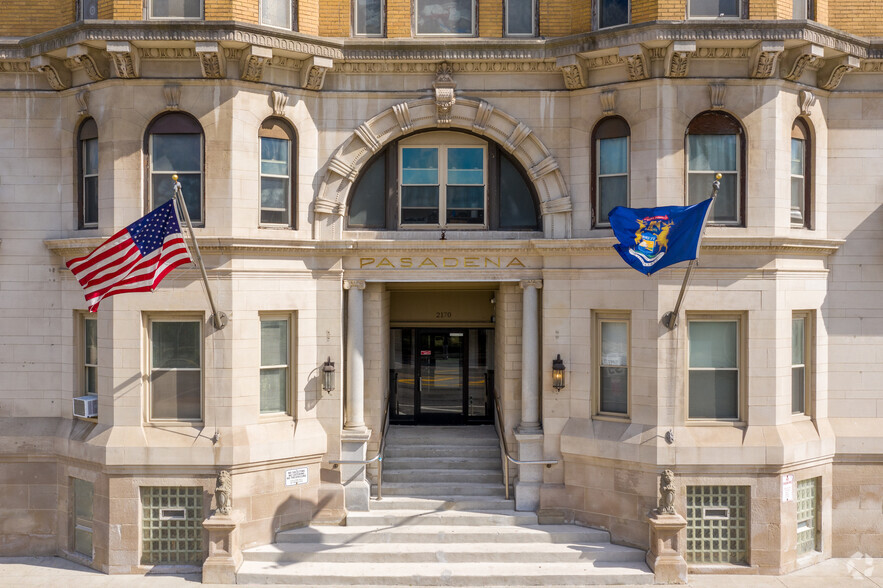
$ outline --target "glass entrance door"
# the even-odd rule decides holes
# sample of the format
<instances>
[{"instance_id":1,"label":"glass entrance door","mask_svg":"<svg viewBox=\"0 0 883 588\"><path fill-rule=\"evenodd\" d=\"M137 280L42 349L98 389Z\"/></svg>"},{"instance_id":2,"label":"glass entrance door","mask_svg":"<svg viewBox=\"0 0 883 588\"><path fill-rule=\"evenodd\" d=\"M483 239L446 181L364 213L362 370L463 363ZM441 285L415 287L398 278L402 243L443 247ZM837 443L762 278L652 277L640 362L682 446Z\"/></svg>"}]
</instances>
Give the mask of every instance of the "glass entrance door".
<instances>
[{"instance_id":1,"label":"glass entrance door","mask_svg":"<svg viewBox=\"0 0 883 588\"><path fill-rule=\"evenodd\" d=\"M392 328L391 333L390 399L391 421L406 424L464 424L489 422L493 380L493 329Z\"/></svg>"}]
</instances>

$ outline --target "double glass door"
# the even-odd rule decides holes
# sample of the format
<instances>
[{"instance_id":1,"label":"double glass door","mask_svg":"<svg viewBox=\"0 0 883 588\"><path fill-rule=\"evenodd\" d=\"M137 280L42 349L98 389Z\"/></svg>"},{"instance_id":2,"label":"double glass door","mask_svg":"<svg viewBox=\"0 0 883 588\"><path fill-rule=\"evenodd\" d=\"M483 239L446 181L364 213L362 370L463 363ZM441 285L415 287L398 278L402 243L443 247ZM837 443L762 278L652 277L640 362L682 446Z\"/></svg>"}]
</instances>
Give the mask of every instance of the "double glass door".
<instances>
[{"instance_id":1,"label":"double glass door","mask_svg":"<svg viewBox=\"0 0 883 588\"><path fill-rule=\"evenodd\" d=\"M494 329L462 328L392 328L390 339L390 417L392 422L403 424L478 424L492 421L491 404L492 400L494 355L493 351Z\"/></svg>"}]
</instances>

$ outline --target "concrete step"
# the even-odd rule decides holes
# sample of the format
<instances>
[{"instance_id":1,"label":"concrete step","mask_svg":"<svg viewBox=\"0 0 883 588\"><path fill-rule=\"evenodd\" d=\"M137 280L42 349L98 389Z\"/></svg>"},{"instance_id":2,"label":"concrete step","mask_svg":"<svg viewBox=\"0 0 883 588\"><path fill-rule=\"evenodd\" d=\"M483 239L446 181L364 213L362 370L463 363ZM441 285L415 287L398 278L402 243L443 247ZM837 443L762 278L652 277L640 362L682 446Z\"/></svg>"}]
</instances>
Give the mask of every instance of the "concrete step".
<instances>
[{"instance_id":1,"label":"concrete step","mask_svg":"<svg viewBox=\"0 0 883 588\"><path fill-rule=\"evenodd\" d=\"M498 438L493 426L481 426L477 427L391 427L388 434L388 444L405 443L419 445L434 445L499 446Z\"/></svg>"},{"instance_id":2,"label":"concrete step","mask_svg":"<svg viewBox=\"0 0 883 588\"><path fill-rule=\"evenodd\" d=\"M370 563L391 562L412 563L431 562L452 563L517 562L521 563L564 562L644 562L645 551L606 543L592 543L563 545L557 544L470 544L466 545L429 543L408 545L379 543L342 545L338 546L290 543L279 543L254 548L244 551L243 556L246 561L283 562L313 561L334 563L343 562L363 562Z\"/></svg>"},{"instance_id":3,"label":"concrete step","mask_svg":"<svg viewBox=\"0 0 883 588\"><path fill-rule=\"evenodd\" d=\"M501 475L496 483L443 482L425 484L409 482L387 482L385 475L382 490L384 496L402 496L440 498L446 499L453 496L488 497L501 497L505 496ZM372 485L371 495L376 497L376 486Z\"/></svg>"},{"instance_id":4,"label":"concrete step","mask_svg":"<svg viewBox=\"0 0 883 588\"><path fill-rule=\"evenodd\" d=\"M373 499L370 503L370 511L399 510L431 510L435 511L458 510L491 511L514 510L514 500L501 497L452 496L445 499L408 497L409 496L384 496L382 500Z\"/></svg>"},{"instance_id":5,"label":"concrete step","mask_svg":"<svg viewBox=\"0 0 883 588\"><path fill-rule=\"evenodd\" d=\"M453 469L481 469L501 471L502 463L498 453L493 457L464 457L460 455L432 457L393 457L385 456L383 462L383 473L401 470Z\"/></svg>"},{"instance_id":6,"label":"concrete step","mask_svg":"<svg viewBox=\"0 0 883 588\"><path fill-rule=\"evenodd\" d=\"M450 510L446 511L435 511L419 509L401 509L393 511L358 512L352 511L348 513L346 520L346 527L373 526L453 525L460 526L492 526L515 525L538 525L537 513L531 512L517 512L513 510L479 512L475 511Z\"/></svg>"},{"instance_id":7,"label":"concrete step","mask_svg":"<svg viewBox=\"0 0 883 588\"><path fill-rule=\"evenodd\" d=\"M575 586L600 585L653 584L653 576L644 564L636 562L623 562L615 565L605 564L596 567L593 562L557 563L391 563L341 562L331 567L325 562L295 562L289 563L245 561L237 574L238 584L284 584L317 586L324 585L380 585L439 586Z\"/></svg>"},{"instance_id":8,"label":"concrete step","mask_svg":"<svg viewBox=\"0 0 883 588\"><path fill-rule=\"evenodd\" d=\"M403 443L399 445L389 442L386 447L383 461L393 458L460 458L464 459L471 458L501 459L501 453L499 447L494 445L480 446L467 446L459 445L455 446L435 445L415 445Z\"/></svg>"},{"instance_id":9,"label":"concrete step","mask_svg":"<svg viewBox=\"0 0 883 588\"><path fill-rule=\"evenodd\" d=\"M571 543L609 543L609 534L603 530L573 525L532 525L495 527L454 525L419 525L394 527L382 526L314 526L279 532L276 538L276 543L309 543L321 545L339 545L349 543L397 543L428 544L439 543L458 544L490 543L497 544L520 543L554 544Z\"/></svg>"},{"instance_id":10,"label":"concrete step","mask_svg":"<svg viewBox=\"0 0 883 588\"><path fill-rule=\"evenodd\" d=\"M446 469L404 470L395 469L391 470L383 469L383 480L384 484L397 482L419 484L440 482L441 483L482 483L502 485L502 472L499 470Z\"/></svg>"}]
</instances>

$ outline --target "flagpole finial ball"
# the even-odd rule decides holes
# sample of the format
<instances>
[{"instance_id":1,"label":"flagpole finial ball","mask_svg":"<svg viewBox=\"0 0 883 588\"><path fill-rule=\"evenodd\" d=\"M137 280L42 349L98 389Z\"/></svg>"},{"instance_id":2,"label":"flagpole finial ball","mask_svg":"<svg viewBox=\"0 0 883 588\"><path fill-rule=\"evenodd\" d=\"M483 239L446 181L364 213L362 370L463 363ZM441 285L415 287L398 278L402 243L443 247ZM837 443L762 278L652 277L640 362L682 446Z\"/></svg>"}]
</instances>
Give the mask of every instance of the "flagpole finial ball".
<instances>
[{"instance_id":1,"label":"flagpole finial ball","mask_svg":"<svg viewBox=\"0 0 883 588\"><path fill-rule=\"evenodd\" d=\"M716 173L715 178L718 181L722 179L722 174L720 173ZM173 176L173 179L175 179L175 176Z\"/></svg>"},{"instance_id":2,"label":"flagpole finial ball","mask_svg":"<svg viewBox=\"0 0 883 588\"><path fill-rule=\"evenodd\" d=\"M178 181L178 176L177 174L173 174L172 176L172 180L176 182ZM720 175L719 173L718 175Z\"/></svg>"}]
</instances>

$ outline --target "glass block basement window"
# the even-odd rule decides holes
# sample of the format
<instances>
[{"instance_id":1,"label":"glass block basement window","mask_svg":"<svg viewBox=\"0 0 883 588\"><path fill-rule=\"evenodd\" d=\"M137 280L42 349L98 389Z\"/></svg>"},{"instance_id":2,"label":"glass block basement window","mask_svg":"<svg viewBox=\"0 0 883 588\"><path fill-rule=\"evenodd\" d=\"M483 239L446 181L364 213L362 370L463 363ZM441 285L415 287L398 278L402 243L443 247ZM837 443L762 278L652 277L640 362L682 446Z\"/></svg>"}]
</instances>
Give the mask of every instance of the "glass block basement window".
<instances>
[{"instance_id":1,"label":"glass block basement window","mask_svg":"<svg viewBox=\"0 0 883 588\"><path fill-rule=\"evenodd\" d=\"M142 564L201 564L203 560L202 523L204 518L203 507L203 489L199 487L141 487L141 494L143 509L143 527Z\"/></svg>"},{"instance_id":2,"label":"glass block basement window","mask_svg":"<svg viewBox=\"0 0 883 588\"><path fill-rule=\"evenodd\" d=\"M718 564L732 564L747 562L748 510L748 486L688 486L686 495L687 505L687 551L686 558L689 563Z\"/></svg>"},{"instance_id":3,"label":"glass block basement window","mask_svg":"<svg viewBox=\"0 0 883 588\"><path fill-rule=\"evenodd\" d=\"M817 538L818 534L818 514L817 503L819 477L797 482L797 552L798 556L818 550Z\"/></svg>"}]
</instances>

